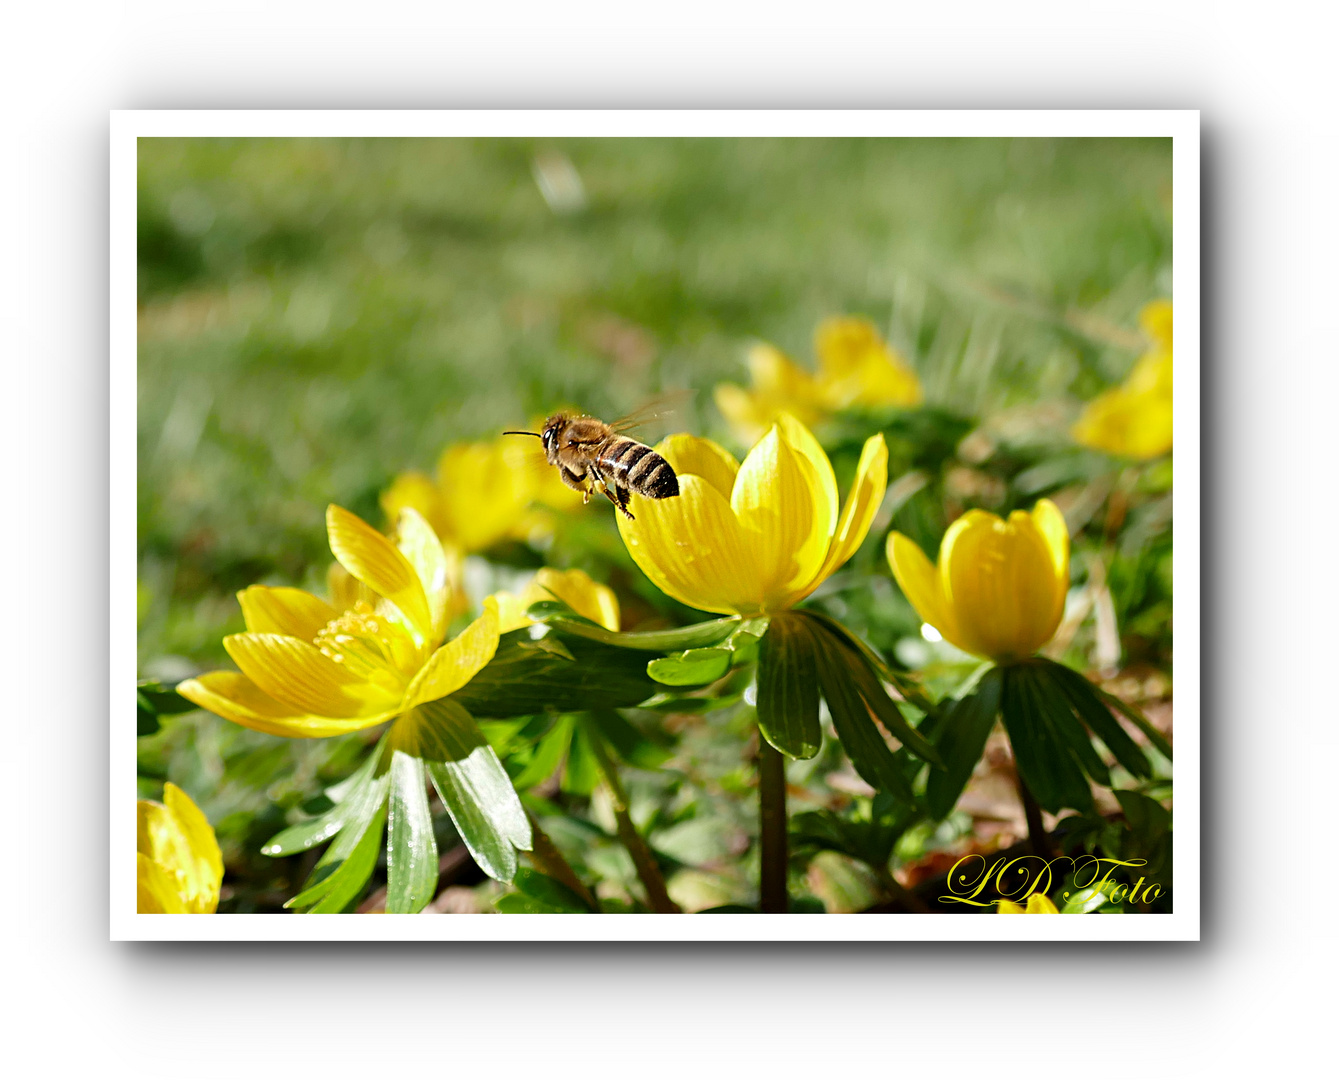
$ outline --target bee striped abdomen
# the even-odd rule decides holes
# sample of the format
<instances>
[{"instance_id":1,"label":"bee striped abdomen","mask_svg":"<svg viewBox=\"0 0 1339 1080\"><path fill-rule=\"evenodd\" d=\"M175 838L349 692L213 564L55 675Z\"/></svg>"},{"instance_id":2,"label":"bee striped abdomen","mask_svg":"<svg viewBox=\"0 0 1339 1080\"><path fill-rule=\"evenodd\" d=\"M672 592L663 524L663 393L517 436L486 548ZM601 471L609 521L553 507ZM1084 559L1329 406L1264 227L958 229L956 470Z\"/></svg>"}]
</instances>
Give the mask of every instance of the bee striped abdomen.
<instances>
[{"instance_id":1,"label":"bee striped abdomen","mask_svg":"<svg viewBox=\"0 0 1339 1080\"><path fill-rule=\"evenodd\" d=\"M679 487L676 475L667 461L648 446L627 438L621 438L609 444L599 463L611 472L617 484L650 498L660 499L679 495Z\"/></svg>"}]
</instances>

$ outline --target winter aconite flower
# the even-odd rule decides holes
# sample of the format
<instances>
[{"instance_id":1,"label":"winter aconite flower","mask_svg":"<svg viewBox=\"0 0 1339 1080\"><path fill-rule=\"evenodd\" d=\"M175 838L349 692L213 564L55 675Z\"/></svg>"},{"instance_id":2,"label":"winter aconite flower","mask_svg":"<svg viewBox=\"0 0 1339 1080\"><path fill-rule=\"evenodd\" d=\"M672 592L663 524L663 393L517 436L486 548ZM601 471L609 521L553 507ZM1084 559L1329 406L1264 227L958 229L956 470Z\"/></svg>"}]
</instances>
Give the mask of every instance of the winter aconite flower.
<instances>
[{"instance_id":1,"label":"winter aconite flower","mask_svg":"<svg viewBox=\"0 0 1339 1080\"><path fill-rule=\"evenodd\" d=\"M1033 893L1028 896L1026 908L1014 902L1007 900L999 900L996 913L1005 914L1058 914L1059 912L1055 905L1044 893Z\"/></svg>"},{"instance_id":2,"label":"winter aconite flower","mask_svg":"<svg viewBox=\"0 0 1339 1080\"><path fill-rule=\"evenodd\" d=\"M203 813L181 789L169 782L164 785L164 803L142 799L137 806L137 912L144 914L214 913L218 904L223 868L220 850L213 830Z\"/></svg>"},{"instance_id":3,"label":"winter aconite flower","mask_svg":"<svg viewBox=\"0 0 1339 1080\"><path fill-rule=\"evenodd\" d=\"M178 692L196 704L238 724L271 734L293 737L322 737L368 728L396 718L417 706L449 695L464 686L495 655L499 634L496 601L486 601L484 613L449 643L445 641L450 604L446 553L426 521L411 508L400 512L397 545L345 509L332 505L326 513L330 547L348 577L334 589L333 604L299 589L254 585L238 594L248 631L224 638L224 646L241 671L215 671L181 683Z\"/></svg>"},{"instance_id":4,"label":"winter aconite flower","mask_svg":"<svg viewBox=\"0 0 1339 1080\"><path fill-rule=\"evenodd\" d=\"M401 509L412 508L424 517L446 547L469 553L483 551L506 539L527 540L550 531L550 517L536 503L563 510L580 505L580 495L562 485L555 471L532 460L532 451L519 440L500 438L494 441L456 444L442 451L435 480L419 472L402 473L381 496L381 504L390 522L398 519Z\"/></svg>"},{"instance_id":5,"label":"winter aconite flower","mask_svg":"<svg viewBox=\"0 0 1339 1080\"><path fill-rule=\"evenodd\" d=\"M1122 457L1145 460L1161 456L1171 450L1173 443L1173 387L1172 306L1169 301L1159 301L1144 307L1139 320L1154 345L1138 361L1124 383L1099 395L1088 403L1072 430L1074 439L1083 445Z\"/></svg>"},{"instance_id":6,"label":"winter aconite flower","mask_svg":"<svg viewBox=\"0 0 1339 1080\"><path fill-rule=\"evenodd\" d=\"M1069 581L1069 538L1064 518L1053 503L1042 498L1031 513L1015 510L1006 521L984 510L970 510L953 523L944 535L936 567L913 541L896 531L890 535L886 551L896 580L922 620L963 651L1001 663L1030 657L1055 634L1063 613Z\"/></svg>"},{"instance_id":7,"label":"winter aconite flower","mask_svg":"<svg viewBox=\"0 0 1339 1080\"><path fill-rule=\"evenodd\" d=\"M633 560L664 593L692 607L716 613L750 615L780 612L800 602L857 551L886 492L887 450L881 435L872 436L864 445L853 484L844 505L839 503L835 477L829 459L810 431L794 417L782 413L741 464L714 442L687 435L674 435L655 448L672 464L679 478L680 496L655 501L633 494L631 506L635 521L620 517L617 524Z\"/></svg>"},{"instance_id":8,"label":"winter aconite flower","mask_svg":"<svg viewBox=\"0 0 1339 1080\"><path fill-rule=\"evenodd\" d=\"M583 571L576 569L561 571L544 566L519 594L502 592L495 595L499 610L500 632L505 633L534 623L525 613L536 602L555 599L563 602L577 614L589 619L610 631L617 632L620 627L620 611L617 598L611 589L594 581Z\"/></svg>"},{"instance_id":9,"label":"winter aconite flower","mask_svg":"<svg viewBox=\"0 0 1339 1080\"><path fill-rule=\"evenodd\" d=\"M752 349L748 358L752 385L749 390L730 383L719 384L713 393L718 407L741 440L751 444L761 437L781 412L787 412L809 425L817 422L829 413L855 407L909 407L921 404L923 394L918 378L907 362L884 341L871 321L853 317L833 317L820 324L814 338L819 367L818 375L810 375L773 346L761 343Z\"/></svg>"}]
</instances>

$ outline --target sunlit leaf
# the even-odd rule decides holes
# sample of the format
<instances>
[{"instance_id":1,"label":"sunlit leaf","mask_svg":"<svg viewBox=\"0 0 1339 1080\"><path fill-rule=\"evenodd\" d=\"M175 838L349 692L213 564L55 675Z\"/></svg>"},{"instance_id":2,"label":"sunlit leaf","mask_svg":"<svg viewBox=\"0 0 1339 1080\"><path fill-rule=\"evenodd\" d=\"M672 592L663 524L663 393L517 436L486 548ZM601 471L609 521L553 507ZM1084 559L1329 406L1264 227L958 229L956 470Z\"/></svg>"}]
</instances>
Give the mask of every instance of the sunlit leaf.
<instances>
[{"instance_id":1,"label":"sunlit leaf","mask_svg":"<svg viewBox=\"0 0 1339 1080\"><path fill-rule=\"evenodd\" d=\"M416 913L434 898L438 876L438 854L427 797L424 759L394 749L390 769L391 782L387 855L387 887L386 912L391 913Z\"/></svg>"},{"instance_id":2,"label":"sunlit leaf","mask_svg":"<svg viewBox=\"0 0 1339 1080\"><path fill-rule=\"evenodd\" d=\"M702 685L713 682L723 676L731 667L732 651L724 648L698 648L650 661L647 666L647 673L654 680L665 685L678 686Z\"/></svg>"}]
</instances>

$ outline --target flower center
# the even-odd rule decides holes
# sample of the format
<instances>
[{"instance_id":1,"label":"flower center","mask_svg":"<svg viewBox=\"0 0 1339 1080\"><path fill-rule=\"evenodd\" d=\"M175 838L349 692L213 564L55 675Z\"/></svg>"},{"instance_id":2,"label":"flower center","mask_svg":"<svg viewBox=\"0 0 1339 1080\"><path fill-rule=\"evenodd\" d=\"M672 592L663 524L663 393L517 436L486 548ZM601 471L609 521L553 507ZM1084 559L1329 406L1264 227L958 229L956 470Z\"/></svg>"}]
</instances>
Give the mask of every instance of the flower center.
<instances>
[{"instance_id":1,"label":"flower center","mask_svg":"<svg viewBox=\"0 0 1339 1080\"><path fill-rule=\"evenodd\" d=\"M359 678L395 694L400 694L405 690L418 666L418 651L411 637L403 627L377 614L368 602L360 600L349 610L327 624L316 636L314 643L321 652Z\"/></svg>"}]
</instances>

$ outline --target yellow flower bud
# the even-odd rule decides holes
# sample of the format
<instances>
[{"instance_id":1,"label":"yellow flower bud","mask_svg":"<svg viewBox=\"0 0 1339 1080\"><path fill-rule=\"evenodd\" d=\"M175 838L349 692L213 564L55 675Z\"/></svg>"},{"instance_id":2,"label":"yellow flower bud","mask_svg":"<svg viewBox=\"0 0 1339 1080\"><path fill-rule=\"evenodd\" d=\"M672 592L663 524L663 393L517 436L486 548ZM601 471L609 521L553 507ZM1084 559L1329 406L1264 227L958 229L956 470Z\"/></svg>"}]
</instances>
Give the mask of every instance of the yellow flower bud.
<instances>
[{"instance_id":1,"label":"yellow flower bud","mask_svg":"<svg viewBox=\"0 0 1339 1080\"><path fill-rule=\"evenodd\" d=\"M954 645L967 652L1002 663L1031 656L1054 635L1062 617L1069 580L1067 526L1055 504L1043 498L1030 513L1015 510L1006 520L983 510L971 510L954 522L945 534L936 567L913 541L896 531L888 537L887 554L895 578L920 617Z\"/></svg>"},{"instance_id":2,"label":"yellow flower bud","mask_svg":"<svg viewBox=\"0 0 1339 1080\"><path fill-rule=\"evenodd\" d=\"M164 787L164 803L143 799L137 803L137 912L142 913L214 913L217 907L223 870L220 850L213 830L203 813L181 789L169 782Z\"/></svg>"}]
</instances>

